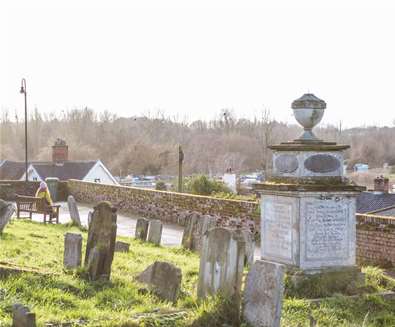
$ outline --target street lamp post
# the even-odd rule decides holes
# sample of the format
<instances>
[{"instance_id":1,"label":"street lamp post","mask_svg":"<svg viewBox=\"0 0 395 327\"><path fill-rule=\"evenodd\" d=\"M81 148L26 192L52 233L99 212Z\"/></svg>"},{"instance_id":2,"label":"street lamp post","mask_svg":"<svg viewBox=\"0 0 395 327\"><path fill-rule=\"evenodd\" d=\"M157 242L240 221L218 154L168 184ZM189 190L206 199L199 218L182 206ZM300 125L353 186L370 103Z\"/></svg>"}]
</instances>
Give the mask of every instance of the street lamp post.
<instances>
[{"instance_id":1,"label":"street lamp post","mask_svg":"<svg viewBox=\"0 0 395 327\"><path fill-rule=\"evenodd\" d=\"M25 178L26 184L28 181L28 146L27 139L28 141L27 134L27 98L26 85L26 81L24 77L21 82L21 86L20 93L23 94L24 94L25 114Z\"/></svg>"}]
</instances>

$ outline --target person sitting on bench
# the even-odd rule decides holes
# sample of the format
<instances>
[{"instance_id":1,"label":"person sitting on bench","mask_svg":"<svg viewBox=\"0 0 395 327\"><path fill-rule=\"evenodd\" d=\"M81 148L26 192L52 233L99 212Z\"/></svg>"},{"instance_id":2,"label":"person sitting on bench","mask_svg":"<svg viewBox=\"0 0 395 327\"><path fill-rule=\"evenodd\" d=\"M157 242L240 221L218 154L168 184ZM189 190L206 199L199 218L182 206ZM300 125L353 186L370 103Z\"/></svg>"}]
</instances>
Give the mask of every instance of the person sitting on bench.
<instances>
[{"instance_id":1,"label":"person sitting on bench","mask_svg":"<svg viewBox=\"0 0 395 327\"><path fill-rule=\"evenodd\" d=\"M37 190L35 196L36 197L41 198L45 198L46 202L48 206L52 206L53 204L52 198L51 197L50 192L46 183L42 181L40 184L40 186Z\"/></svg>"}]
</instances>

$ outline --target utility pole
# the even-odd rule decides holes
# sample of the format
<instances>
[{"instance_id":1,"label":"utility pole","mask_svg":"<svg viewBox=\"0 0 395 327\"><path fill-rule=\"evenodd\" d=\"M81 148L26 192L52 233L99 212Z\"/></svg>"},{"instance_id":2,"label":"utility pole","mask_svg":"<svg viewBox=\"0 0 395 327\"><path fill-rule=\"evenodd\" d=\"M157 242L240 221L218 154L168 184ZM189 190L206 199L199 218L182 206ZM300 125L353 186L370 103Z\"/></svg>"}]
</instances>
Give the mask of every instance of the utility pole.
<instances>
[{"instance_id":1,"label":"utility pole","mask_svg":"<svg viewBox=\"0 0 395 327\"><path fill-rule=\"evenodd\" d=\"M183 179L182 170L183 166L184 154L181 145L179 145L179 149L178 164L178 192L181 193L183 192Z\"/></svg>"},{"instance_id":2,"label":"utility pole","mask_svg":"<svg viewBox=\"0 0 395 327\"><path fill-rule=\"evenodd\" d=\"M26 184L28 181L28 145L27 126L27 100L26 81L24 77L21 82L21 86L20 93L23 94L24 94L25 116L25 178Z\"/></svg>"}]
</instances>

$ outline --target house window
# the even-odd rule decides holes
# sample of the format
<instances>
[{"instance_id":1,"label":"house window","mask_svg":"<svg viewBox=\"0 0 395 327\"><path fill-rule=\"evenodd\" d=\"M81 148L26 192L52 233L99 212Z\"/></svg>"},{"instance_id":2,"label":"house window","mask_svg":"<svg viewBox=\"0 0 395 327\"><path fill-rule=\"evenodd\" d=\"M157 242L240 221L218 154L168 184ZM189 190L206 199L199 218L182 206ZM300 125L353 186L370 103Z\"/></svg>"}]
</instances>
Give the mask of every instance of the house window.
<instances>
[{"instance_id":1,"label":"house window","mask_svg":"<svg viewBox=\"0 0 395 327\"><path fill-rule=\"evenodd\" d=\"M100 178L95 178L94 181L96 183L100 183L101 182Z\"/></svg>"},{"instance_id":2,"label":"house window","mask_svg":"<svg viewBox=\"0 0 395 327\"><path fill-rule=\"evenodd\" d=\"M33 181L37 181L37 177L33 177Z\"/></svg>"}]
</instances>

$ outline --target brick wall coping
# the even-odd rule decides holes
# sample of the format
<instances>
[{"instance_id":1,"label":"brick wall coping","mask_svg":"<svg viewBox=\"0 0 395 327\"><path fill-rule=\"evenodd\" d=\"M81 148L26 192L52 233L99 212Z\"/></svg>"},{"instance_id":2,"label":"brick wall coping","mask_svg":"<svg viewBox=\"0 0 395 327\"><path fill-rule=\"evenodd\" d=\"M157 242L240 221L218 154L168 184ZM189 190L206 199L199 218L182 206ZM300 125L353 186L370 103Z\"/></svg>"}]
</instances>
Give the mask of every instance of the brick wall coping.
<instances>
[{"instance_id":1,"label":"brick wall coping","mask_svg":"<svg viewBox=\"0 0 395 327\"><path fill-rule=\"evenodd\" d=\"M178 196L183 196L197 198L207 199L214 200L227 201L235 203L255 204L259 205L257 201L251 201L231 199L219 198L210 196L198 195L186 193L182 193L167 191L157 190L127 186L120 185L102 184L92 182L76 180L75 179L71 179L67 181L70 183L73 183L90 184L98 186L104 186L114 188L121 188L130 190L130 189L138 191L149 192L153 194L158 194L159 193Z\"/></svg>"},{"instance_id":2,"label":"brick wall coping","mask_svg":"<svg viewBox=\"0 0 395 327\"><path fill-rule=\"evenodd\" d=\"M394 224L395 226L395 217L385 216L376 215L372 214L358 214L357 212L356 217L357 222L362 223L371 223L390 224Z\"/></svg>"}]
</instances>

